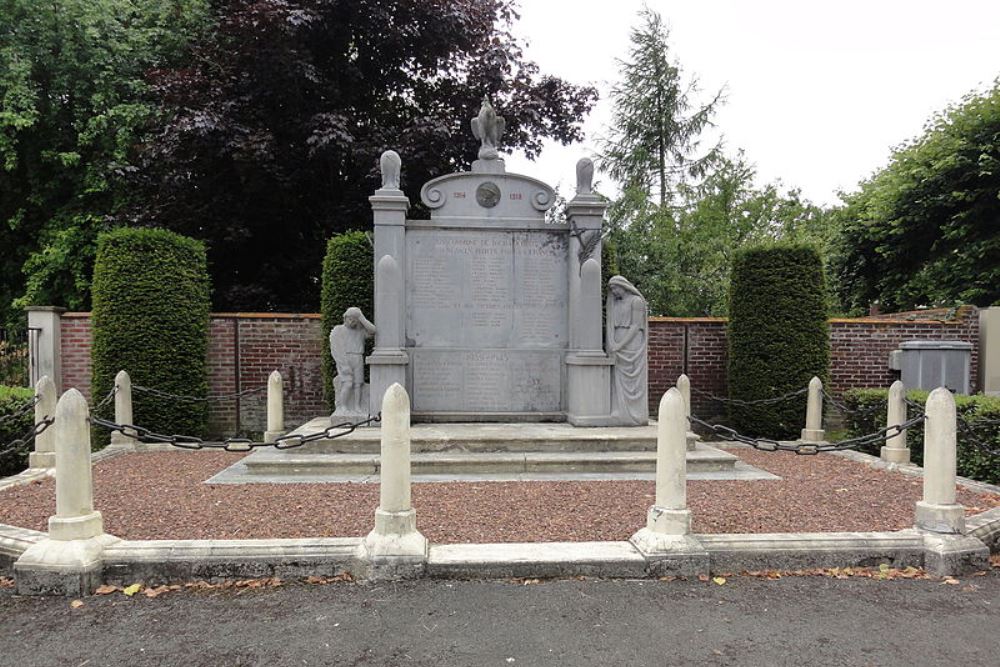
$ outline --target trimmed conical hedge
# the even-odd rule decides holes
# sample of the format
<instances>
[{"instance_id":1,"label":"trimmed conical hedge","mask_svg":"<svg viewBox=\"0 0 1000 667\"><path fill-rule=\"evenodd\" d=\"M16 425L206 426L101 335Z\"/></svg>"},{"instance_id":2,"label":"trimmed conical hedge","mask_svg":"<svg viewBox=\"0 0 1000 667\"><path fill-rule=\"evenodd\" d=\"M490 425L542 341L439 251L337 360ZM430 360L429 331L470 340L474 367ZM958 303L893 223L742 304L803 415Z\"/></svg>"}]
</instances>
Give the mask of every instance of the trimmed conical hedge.
<instances>
[{"instance_id":1,"label":"trimmed conical hedge","mask_svg":"<svg viewBox=\"0 0 1000 667\"><path fill-rule=\"evenodd\" d=\"M750 401L780 396L806 387L814 375L826 382L829 362L829 337L822 260L814 248L803 245L774 244L747 248L737 253L731 274L729 323L727 332L729 352L729 398ZM731 404L730 414L734 427L747 435L777 438L797 438L804 424L806 399L805 394L776 404L743 407Z\"/></svg>"},{"instance_id":2,"label":"trimmed conical hedge","mask_svg":"<svg viewBox=\"0 0 1000 667\"><path fill-rule=\"evenodd\" d=\"M97 402L113 387L118 370L127 370L133 383L180 395L205 397L208 391L206 354L210 303L210 287L205 248L201 242L165 230L144 228L118 228L99 237L95 262L93 288L92 397ZM207 424L207 405L203 402L171 400L135 391L133 395L134 422L138 425L169 434L204 435ZM105 417L113 416L113 403L100 412ZM106 432L99 441L107 442Z\"/></svg>"}]
</instances>

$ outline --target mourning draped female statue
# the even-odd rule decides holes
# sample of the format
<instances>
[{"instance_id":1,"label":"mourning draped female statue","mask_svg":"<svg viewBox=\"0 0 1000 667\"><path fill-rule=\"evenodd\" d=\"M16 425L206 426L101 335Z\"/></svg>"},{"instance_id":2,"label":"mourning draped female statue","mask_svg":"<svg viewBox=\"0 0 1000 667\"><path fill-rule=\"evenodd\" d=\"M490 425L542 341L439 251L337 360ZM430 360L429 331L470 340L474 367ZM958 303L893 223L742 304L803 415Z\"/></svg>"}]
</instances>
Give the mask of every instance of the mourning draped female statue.
<instances>
[{"instance_id":1,"label":"mourning draped female statue","mask_svg":"<svg viewBox=\"0 0 1000 667\"><path fill-rule=\"evenodd\" d=\"M647 353L648 311L646 301L639 291L623 276L614 276L609 280L606 309L607 317L606 351L613 361L611 397L612 418L615 423L623 425L647 425L649 417L647 390Z\"/></svg>"}]
</instances>

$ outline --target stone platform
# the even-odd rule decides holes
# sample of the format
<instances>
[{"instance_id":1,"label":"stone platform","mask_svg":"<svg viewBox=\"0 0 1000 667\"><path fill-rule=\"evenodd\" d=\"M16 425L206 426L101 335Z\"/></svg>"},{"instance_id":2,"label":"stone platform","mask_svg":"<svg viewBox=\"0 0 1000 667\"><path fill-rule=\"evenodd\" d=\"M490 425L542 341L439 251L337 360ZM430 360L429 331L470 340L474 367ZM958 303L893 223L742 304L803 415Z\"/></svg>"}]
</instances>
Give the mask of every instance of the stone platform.
<instances>
[{"instance_id":1,"label":"stone platform","mask_svg":"<svg viewBox=\"0 0 1000 667\"><path fill-rule=\"evenodd\" d=\"M651 478L655 470L656 424L638 428L614 427L580 428L567 424L415 424L411 430L411 468L415 481L486 480L624 479ZM319 440L291 450L258 449L209 481L213 483L249 483L329 481L376 481L379 473L380 432L378 428L364 428L340 438ZM774 479L772 475L743 464L735 455L693 440L687 456L687 472L692 479ZM316 418L293 432L306 435L325 429L329 423L326 418Z\"/></svg>"}]
</instances>

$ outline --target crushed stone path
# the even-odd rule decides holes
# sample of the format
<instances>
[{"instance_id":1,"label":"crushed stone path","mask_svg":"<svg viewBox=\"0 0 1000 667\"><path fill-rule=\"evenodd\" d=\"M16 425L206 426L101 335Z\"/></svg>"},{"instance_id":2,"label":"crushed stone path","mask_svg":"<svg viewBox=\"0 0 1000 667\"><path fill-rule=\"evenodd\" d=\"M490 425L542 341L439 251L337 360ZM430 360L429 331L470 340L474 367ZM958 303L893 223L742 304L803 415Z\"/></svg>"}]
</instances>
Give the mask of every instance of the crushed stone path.
<instances>
[{"instance_id":1,"label":"crushed stone path","mask_svg":"<svg viewBox=\"0 0 1000 667\"><path fill-rule=\"evenodd\" d=\"M237 460L239 455L222 452L154 452L122 455L94 465L95 506L103 513L106 532L127 539L207 539L363 536L371 530L379 491L378 484L211 485L203 482ZM688 497L695 533L831 532L897 530L912 526L914 502L921 497L922 479L830 455L805 456L732 449L743 461L780 477L772 480L689 480ZM414 485L412 493L420 530L433 543L624 540L642 526L655 494L653 481L483 482L426 483ZM0 523L43 531L54 508L54 481L49 478L0 491ZM957 498L972 514L1000 505L1000 495L974 492L961 488Z\"/></svg>"}]
</instances>

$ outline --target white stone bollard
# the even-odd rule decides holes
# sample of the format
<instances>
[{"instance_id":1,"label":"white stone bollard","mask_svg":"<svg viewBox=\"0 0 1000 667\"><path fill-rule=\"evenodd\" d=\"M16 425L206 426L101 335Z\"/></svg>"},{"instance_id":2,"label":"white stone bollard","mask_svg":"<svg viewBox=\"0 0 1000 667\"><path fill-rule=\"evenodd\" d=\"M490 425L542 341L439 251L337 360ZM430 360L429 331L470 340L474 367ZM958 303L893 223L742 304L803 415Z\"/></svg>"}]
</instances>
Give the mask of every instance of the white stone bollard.
<instances>
[{"instance_id":1,"label":"white stone bollard","mask_svg":"<svg viewBox=\"0 0 1000 667\"><path fill-rule=\"evenodd\" d=\"M822 382L818 377L814 377L809 382L808 389L806 419L805 427L801 432L801 441L805 443L819 443L824 441L825 433L822 426L823 416L823 387Z\"/></svg>"},{"instance_id":2,"label":"white stone bollard","mask_svg":"<svg viewBox=\"0 0 1000 667\"><path fill-rule=\"evenodd\" d=\"M35 397L38 399L34 409L34 420L36 425L48 418L54 418L56 410L58 397L56 388L52 379L47 375L41 377L35 385ZM29 468L51 468L55 466L55 428L53 424L35 438L34 449L29 455Z\"/></svg>"},{"instance_id":3,"label":"white stone bollard","mask_svg":"<svg viewBox=\"0 0 1000 667\"><path fill-rule=\"evenodd\" d=\"M56 432L56 515L49 518L49 537L54 540L84 540L103 534L103 521L100 513L93 509L93 492L89 414L87 402L78 390L72 389L65 393L58 403L54 427Z\"/></svg>"},{"instance_id":4,"label":"white stone bollard","mask_svg":"<svg viewBox=\"0 0 1000 667\"><path fill-rule=\"evenodd\" d=\"M903 424L907 419L907 409L905 399L906 390L904 384L898 380L891 385L888 394L886 427ZM885 444L881 449L880 456L882 460L890 463L905 464L910 463L910 452L906 440L906 432L902 431L886 439Z\"/></svg>"},{"instance_id":5,"label":"white stone bollard","mask_svg":"<svg viewBox=\"0 0 1000 667\"><path fill-rule=\"evenodd\" d=\"M948 389L940 387L931 392L925 405L924 440L924 466L923 499L917 502L915 510L917 528L937 533L956 534L964 532L964 507L956 502L957 430L957 413L954 398Z\"/></svg>"},{"instance_id":6,"label":"white stone bollard","mask_svg":"<svg viewBox=\"0 0 1000 667\"><path fill-rule=\"evenodd\" d=\"M701 437L694 433L690 418L692 413L691 392L691 386L689 377L685 374L681 374L678 378L675 385L682 395L685 405L685 414L687 426L687 434L686 432L687 444L686 446L688 451L694 451Z\"/></svg>"},{"instance_id":7,"label":"white stone bollard","mask_svg":"<svg viewBox=\"0 0 1000 667\"><path fill-rule=\"evenodd\" d=\"M685 417L691 417L691 387L689 377L685 374L681 374L676 381L676 387L680 392L684 400L685 410Z\"/></svg>"},{"instance_id":8,"label":"white stone bollard","mask_svg":"<svg viewBox=\"0 0 1000 667\"><path fill-rule=\"evenodd\" d=\"M53 593L69 595L88 594L100 583L102 568L101 555L103 548L117 539L104 533L101 513L94 510L90 434L87 402L78 390L70 389L60 398L55 412L56 496L56 514L50 517L48 537L29 547L16 562L14 567L18 593L23 594L40 594Z\"/></svg>"},{"instance_id":9,"label":"white stone bollard","mask_svg":"<svg viewBox=\"0 0 1000 667\"><path fill-rule=\"evenodd\" d=\"M426 538L416 529L416 514L411 505L410 436L410 406L408 394L400 384L394 383L386 391L382 401L381 418L380 495L380 504L375 513L375 528L365 539L362 546L362 557L369 559L373 578L398 578L420 574L426 562L428 548Z\"/></svg>"},{"instance_id":10,"label":"white stone bollard","mask_svg":"<svg viewBox=\"0 0 1000 667\"><path fill-rule=\"evenodd\" d=\"M134 422L132 386L130 377L126 371L122 370L116 374L115 381L114 412L115 423L125 425L132 425ZM110 439L110 444L135 449L136 440L132 435L118 431L112 431Z\"/></svg>"},{"instance_id":11,"label":"white stone bollard","mask_svg":"<svg viewBox=\"0 0 1000 667\"><path fill-rule=\"evenodd\" d=\"M267 386L267 429L264 435L264 441L270 443L274 442L284 433L283 388L283 380L279 371L275 370L269 375Z\"/></svg>"}]
</instances>

